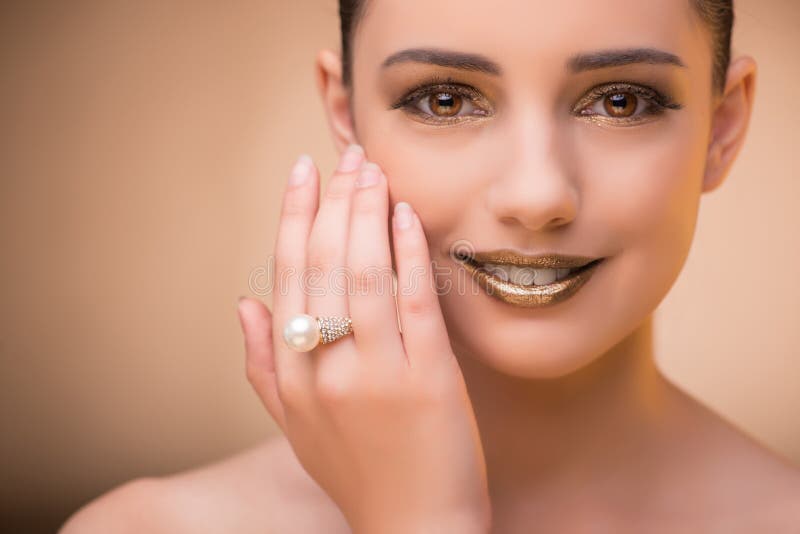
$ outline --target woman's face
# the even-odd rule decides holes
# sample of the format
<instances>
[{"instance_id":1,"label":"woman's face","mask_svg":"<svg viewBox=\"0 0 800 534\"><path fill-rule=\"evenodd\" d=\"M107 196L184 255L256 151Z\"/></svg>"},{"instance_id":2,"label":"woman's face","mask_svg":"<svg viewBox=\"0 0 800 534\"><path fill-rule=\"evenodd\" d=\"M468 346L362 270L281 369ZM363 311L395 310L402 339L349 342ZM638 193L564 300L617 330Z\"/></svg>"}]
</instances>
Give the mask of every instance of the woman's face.
<instances>
[{"instance_id":1,"label":"woman's face","mask_svg":"<svg viewBox=\"0 0 800 534\"><path fill-rule=\"evenodd\" d=\"M538 2L527 0L500 0L492 3L443 0L438 2L372 0L353 42L353 116L359 142L365 147L368 158L380 164L388 177L392 202L405 200L415 208L425 228L438 277L440 300L454 347L506 373L532 378L561 376L587 364L621 341L647 319L677 278L687 256L693 236L709 140L712 98L710 37L687 1ZM453 245L478 251L509 249L528 255L555 253L605 258L589 281L573 296L552 306L533 308L507 303L488 295L450 254ZM472 63L469 69L417 61L397 61L383 68L384 59L402 50L420 48L479 55L495 65ZM636 49L656 51L656 61L638 61L631 52L609 65L599 54ZM446 88L432 81L428 92L396 107L411 90L435 77L458 86ZM682 65L658 60L674 55Z\"/></svg>"}]
</instances>

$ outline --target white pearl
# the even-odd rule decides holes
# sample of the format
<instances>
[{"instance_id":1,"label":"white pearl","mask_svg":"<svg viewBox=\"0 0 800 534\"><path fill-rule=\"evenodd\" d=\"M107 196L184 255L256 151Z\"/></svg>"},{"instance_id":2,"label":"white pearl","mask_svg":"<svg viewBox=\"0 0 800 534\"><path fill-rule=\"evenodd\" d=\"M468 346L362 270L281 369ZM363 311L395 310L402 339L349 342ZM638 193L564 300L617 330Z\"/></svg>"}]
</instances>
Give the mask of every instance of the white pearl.
<instances>
[{"instance_id":1,"label":"white pearl","mask_svg":"<svg viewBox=\"0 0 800 534\"><path fill-rule=\"evenodd\" d=\"M320 335L318 324L315 318L309 315L303 314L298 314L291 317L288 321L284 329L283 334L284 339L288 347L293 350L299 352L307 352L313 349L319 343Z\"/></svg>"}]
</instances>

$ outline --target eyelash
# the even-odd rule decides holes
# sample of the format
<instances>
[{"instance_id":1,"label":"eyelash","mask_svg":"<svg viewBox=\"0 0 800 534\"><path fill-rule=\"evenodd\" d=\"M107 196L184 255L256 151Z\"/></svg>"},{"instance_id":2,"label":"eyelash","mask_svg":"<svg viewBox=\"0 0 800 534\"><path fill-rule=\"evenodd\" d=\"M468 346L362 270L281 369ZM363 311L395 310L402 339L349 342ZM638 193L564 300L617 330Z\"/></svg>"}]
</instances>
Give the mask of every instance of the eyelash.
<instances>
[{"instance_id":1,"label":"eyelash","mask_svg":"<svg viewBox=\"0 0 800 534\"><path fill-rule=\"evenodd\" d=\"M431 119L433 116L414 106L420 98L440 93L451 93L465 98L474 103L485 99L480 92L470 86L458 82L451 77L443 78L435 76L416 85L407 91L403 97L393 104L390 109L401 109L421 117L427 122L437 124L450 124L474 118L480 118L480 116L466 117L438 118Z\"/></svg>"},{"instance_id":2,"label":"eyelash","mask_svg":"<svg viewBox=\"0 0 800 534\"><path fill-rule=\"evenodd\" d=\"M572 110L573 114L580 117L596 117L615 124L635 124L651 116L657 116L668 110L677 110L683 107L669 96L647 86L632 82L621 81L597 85L591 88ZM434 76L409 89L405 95L392 105L390 109L401 109L419 116L427 123L445 125L482 118L491 113L484 110L485 115L459 116L448 118L438 118L418 108L415 104L422 98L441 93L449 93L467 99L474 104L486 100L480 92L468 85L462 84L449 77L445 78ZM596 113L585 113L588 107L605 97L622 93L630 93L645 100L647 106L638 116L630 118L616 118Z\"/></svg>"}]
</instances>

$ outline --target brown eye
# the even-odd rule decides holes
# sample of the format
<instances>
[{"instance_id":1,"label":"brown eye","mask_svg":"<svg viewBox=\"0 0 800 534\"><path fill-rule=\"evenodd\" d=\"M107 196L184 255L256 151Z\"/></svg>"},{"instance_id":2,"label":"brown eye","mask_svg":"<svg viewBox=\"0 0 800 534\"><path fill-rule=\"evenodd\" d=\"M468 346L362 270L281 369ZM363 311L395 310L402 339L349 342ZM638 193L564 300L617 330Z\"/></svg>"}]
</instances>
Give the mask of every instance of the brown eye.
<instances>
[{"instance_id":1,"label":"brown eye","mask_svg":"<svg viewBox=\"0 0 800 534\"><path fill-rule=\"evenodd\" d=\"M444 83L424 83L412 90L392 105L391 109L402 109L419 121L437 125L452 125L466 121L470 121L492 116L492 107L489 101L477 90L470 86L448 80Z\"/></svg>"},{"instance_id":2,"label":"brown eye","mask_svg":"<svg viewBox=\"0 0 800 534\"><path fill-rule=\"evenodd\" d=\"M581 117L590 117L594 120L605 121L609 124L624 126L635 125L657 119L669 110L679 110L683 108L682 104L677 103L667 94L662 93L648 86L624 82L617 82L593 87L572 107L572 113Z\"/></svg>"},{"instance_id":3,"label":"brown eye","mask_svg":"<svg viewBox=\"0 0 800 534\"><path fill-rule=\"evenodd\" d=\"M429 97L429 105L432 112L436 115L442 117L450 117L456 115L461 109L463 102L462 97L449 92L438 92L436 93L432 93Z\"/></svg>"},{"instance_id":4,"label":"brown eye","mask_svg":"<svg viewBox=\"0 0 800 534\"><path fill-rule=\"evenodd\" d=\"M638 99L634 94L627 92L621 92L608 95L603 99L604 108L611 118L627 118L633 115L637 108L638 103Z\"/></svg>"}]
</instances>

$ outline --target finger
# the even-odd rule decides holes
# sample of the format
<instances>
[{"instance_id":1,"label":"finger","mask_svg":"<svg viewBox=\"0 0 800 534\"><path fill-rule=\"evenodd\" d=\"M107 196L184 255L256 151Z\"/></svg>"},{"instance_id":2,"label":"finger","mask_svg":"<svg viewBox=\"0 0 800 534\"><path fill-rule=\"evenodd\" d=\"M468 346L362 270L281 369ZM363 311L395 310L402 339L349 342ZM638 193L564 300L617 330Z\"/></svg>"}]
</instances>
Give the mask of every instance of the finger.
<instances>
[{"instance_id":1,"label":"finger","mask_svg":"<svg viewBox=\"0 0 800 534\"><path fill-rule=\"evenodd\" d=\"M397 301L402 331L402 341L411 367L425 365L429 360L453 356L434 283L427 241L419 218L413 211L410 205L404 202L397 202L393 216L393 239L398 281L397 294Z\"/></svg>"},{"instance_id":2,"label":"finger","mask_svg":"<svg viewBox=\"0 0 800 534\"><path fill-rule=\"evenodd\" d=\"M348 316L347 293L350 289L349 273L345 270L349 228L350 205L356 177L365 157L363 147L353 143L345 150L340 159L339 164L328 183L309 237L307 251L309 276L306 280L308 313L313 316ZM352 351L352 336L347 336L329 345L319 345L314 351L316 355L341 353L343 349Z\"/></svg>"},{"instance_id":3,"label":"finger","mask_svg":"<svg viewBox=\"0 0 800 534\"><path fill-rule=\"evenodd\" d=\"M297 402L308 392L313 380L312 362L286 346L282 332L290 316L306 311L306 297L300 280L306 267L306 246L318 206L318 172L310 157L303 154L295 164L284 194L275 248L275 290L273 294L273 322L279 335L273 337L274 357L279 392L285 405L288 397Z\"/></svg>"},{"instance_id":4,"label":"finger","mask_svg":"<svg viewBox=\"0 0 800 534\"><path fill-rule=\"evenodd\" d=\"M372 162L366 162L357 180L352 202L349 243L347 254L348 272L352 273L353 284L348 303L353 324L354 340L359 352L369 356L381 351L403 355L402 344L397 327L397 313L392 287L392 269L388 230L388 191L386 178L378 165Z\"/></svg>"},{"instance_id":5,"label":"finger","mask_svg":"<svg viewBox=\"0 0 800 534\"><path fill-rule=\"evenodd\" d=\"M284 409L278 393L275 365L273 354L273 339L272 316L264 304L260 301L242 297L238 305L238 315L245 340L246 358L245 367L248 380L256 391L264 406L282 430L286 433Z\"/></svg>"}]
</instances>

